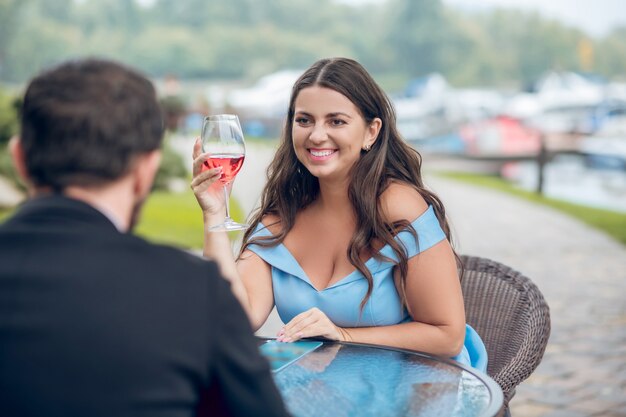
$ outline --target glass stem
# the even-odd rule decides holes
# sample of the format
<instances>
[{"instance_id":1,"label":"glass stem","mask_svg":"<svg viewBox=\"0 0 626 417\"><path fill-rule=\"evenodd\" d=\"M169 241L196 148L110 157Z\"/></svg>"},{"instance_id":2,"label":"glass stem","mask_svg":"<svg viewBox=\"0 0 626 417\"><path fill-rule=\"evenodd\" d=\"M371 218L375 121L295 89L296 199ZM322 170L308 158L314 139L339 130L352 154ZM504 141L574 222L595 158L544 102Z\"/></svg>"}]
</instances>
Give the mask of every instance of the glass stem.
<instances>
[{"instance_id":1,"label":"glass stem","mask_svg":"<svg viewBox=\"0 0 626 417\"><path fill-rule=\"evenodd\" d=\"M227 185L224 185L223 188L225 201L225 205L226 215L225 222L229 222L233 220L230 218L229 209L229 194L227 189Z\"/></svg>"}]
</instances>

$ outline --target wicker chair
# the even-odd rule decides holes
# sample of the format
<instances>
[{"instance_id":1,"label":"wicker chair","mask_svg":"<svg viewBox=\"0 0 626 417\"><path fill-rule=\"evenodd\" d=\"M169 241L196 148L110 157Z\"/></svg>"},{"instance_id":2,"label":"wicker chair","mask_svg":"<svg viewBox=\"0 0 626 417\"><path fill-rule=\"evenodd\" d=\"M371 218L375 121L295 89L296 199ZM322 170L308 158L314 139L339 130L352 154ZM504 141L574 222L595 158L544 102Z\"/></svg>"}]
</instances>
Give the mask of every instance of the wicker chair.
<instances>
[{"instance_id":1,"label":"wicker chair","mask_svg":"<svg viewBox=\"0 0 626 417\"><path fill-rule=\"evenodd\" d=\"M515 393L515 387L529 376L539 364L545 350L550 332L550 321L549 308L539 289L530 279L518 272L500 263L488 259L469 256L462 256L464 267L462 286L467 321L479 334L485 343L488 354L488 366L487 373L501 386L504 396L504 414L509 415L508 404Z\"/></svg>"}]
</instances>

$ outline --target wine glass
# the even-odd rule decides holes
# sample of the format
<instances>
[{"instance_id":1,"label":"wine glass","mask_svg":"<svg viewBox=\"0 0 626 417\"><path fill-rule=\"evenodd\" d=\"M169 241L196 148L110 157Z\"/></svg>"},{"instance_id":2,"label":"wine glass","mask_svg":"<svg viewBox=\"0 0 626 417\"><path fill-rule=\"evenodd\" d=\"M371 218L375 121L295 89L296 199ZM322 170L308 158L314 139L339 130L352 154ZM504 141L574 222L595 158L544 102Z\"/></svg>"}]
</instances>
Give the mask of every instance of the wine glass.
<instances>
[{"instance_id":1,"label":"wine glass","mask_svg":"<svg viewBox=\"0 0 626 417\"><path fill-rule=\"evenodd\" d=\"M233 231L246 229L248 225L235 222L230 216L229 207L229 194L235 177L242 167L245 155L245 145L242 130L237 116L229 114L209 115L204 119L201 136L203 152L210 153L209 157L202 166L202 171L222 166L222 172L219 181L223 189L225 201L226 217L223 223L210 227L208 231Z\"/></svg>"}]
</instances>

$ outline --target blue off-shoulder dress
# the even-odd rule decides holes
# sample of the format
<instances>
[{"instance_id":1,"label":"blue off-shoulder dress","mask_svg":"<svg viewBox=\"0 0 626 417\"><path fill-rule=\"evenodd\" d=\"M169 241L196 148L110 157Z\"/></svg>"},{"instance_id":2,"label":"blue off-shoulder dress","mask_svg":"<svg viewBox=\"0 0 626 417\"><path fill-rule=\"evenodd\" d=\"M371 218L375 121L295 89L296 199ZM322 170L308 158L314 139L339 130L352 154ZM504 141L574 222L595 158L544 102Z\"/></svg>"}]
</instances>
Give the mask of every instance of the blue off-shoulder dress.
<instances>
[{"instance_id":1,"label":"blue off-shoulder dress","mask_svg":"<svg viewBox=\"0 0 626 417\"><path fill-rule=\"evenodd\" d=\"M271 266L273 290L276 307L282 321L286 323L299 314L315 306L325 313L333 323L341 327L364 327L394 325L412 320L406 309L403 307L393 279L393 268L398 260L389 244L385 246L378 253L392 260L380 260L372 257L364 263L373 276L373 289L370 297L361 312L360 304L368 289L367 280L357 269L332 285L320 291L315 288L295 258L283 244L267 247L252 244L248 247ZM431 205L422 215L411 223L418 235L417 241L409 231L402 231L394 238L403 244L410 258L428 249L446 238ZM453 359L485 372L487 364L487 353L481 338L471 326L467 325L463 350ZM261 222L251 237L264 236L271 236L270 232Z\"/></svg>"}]
</instances>

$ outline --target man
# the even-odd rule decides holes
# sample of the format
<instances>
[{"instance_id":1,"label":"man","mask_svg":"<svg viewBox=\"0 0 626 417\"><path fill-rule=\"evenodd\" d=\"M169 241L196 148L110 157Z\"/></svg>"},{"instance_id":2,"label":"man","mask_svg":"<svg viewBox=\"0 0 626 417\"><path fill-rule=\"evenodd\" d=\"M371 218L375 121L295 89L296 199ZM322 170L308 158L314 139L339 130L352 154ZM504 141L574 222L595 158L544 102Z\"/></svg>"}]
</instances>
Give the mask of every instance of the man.
<instances>
[{"instance_id":1,"label":"man","mask_svg":"<svg viewBox=\"0 0 626 417\"><path fill-rule=\"evenodd\" d=\"M247 318L215 264L168 247L153 245L128 233L135 223L159 165L162 136L161 113L152 84L137 72L109 61L87 60L66 63L35 78L26 91L21 119L21 136L10 145L16 168L29 186L31 199L0 227L0 416L117 416L190 416L194 415L283 416L287 415L272 380L267 362L261 357Z\"/></svg>"}]
</instances>

